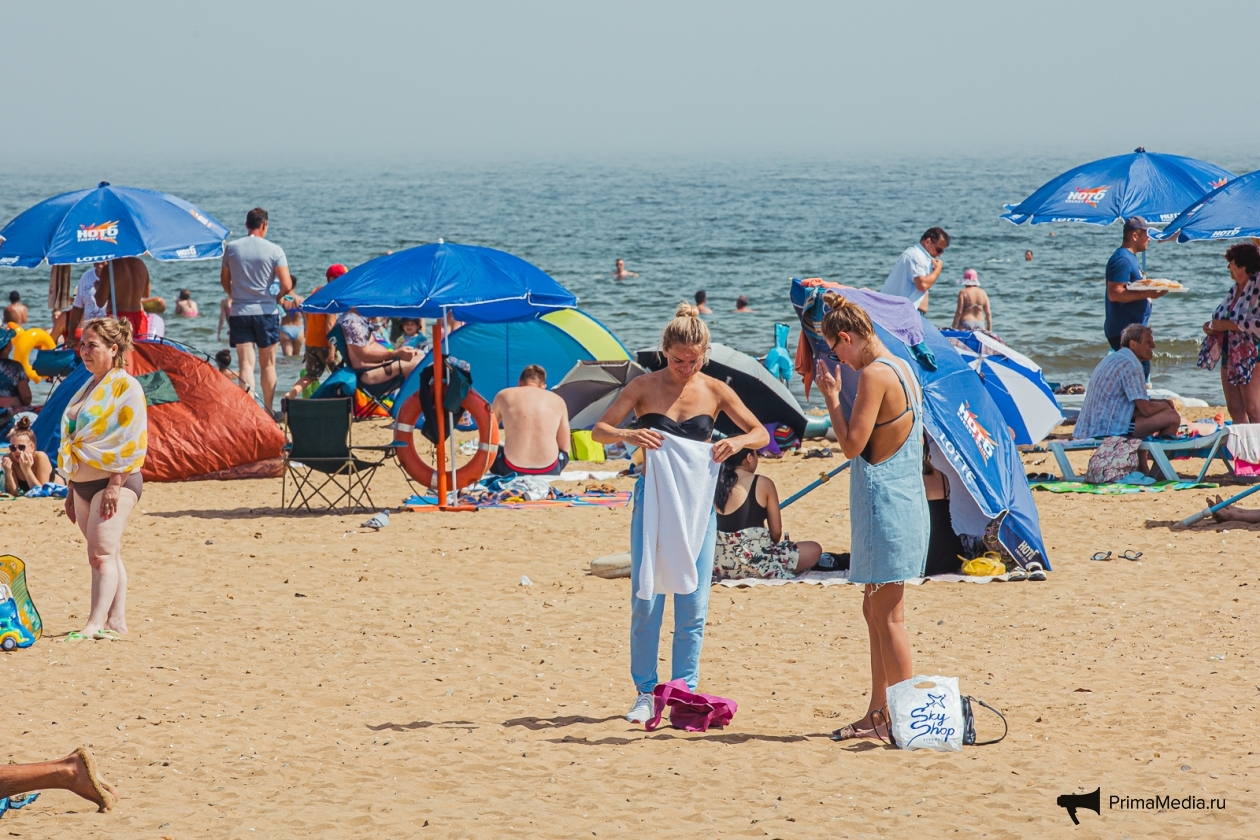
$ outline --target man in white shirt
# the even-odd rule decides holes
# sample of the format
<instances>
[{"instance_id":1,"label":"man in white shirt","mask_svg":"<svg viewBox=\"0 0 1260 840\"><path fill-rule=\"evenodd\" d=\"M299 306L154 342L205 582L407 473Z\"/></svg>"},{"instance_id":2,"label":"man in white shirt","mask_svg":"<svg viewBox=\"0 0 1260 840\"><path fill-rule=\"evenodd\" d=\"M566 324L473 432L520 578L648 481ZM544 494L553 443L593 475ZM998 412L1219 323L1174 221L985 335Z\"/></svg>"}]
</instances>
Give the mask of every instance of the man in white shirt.
<instances>
[{"instance_id":1,"label":"man in white shirt","mask_svg":"<svg viewBox=\"0 0 1260 840\"><path fill-rule=\"evenodd\" d=\"M950 243L950 236L941 227L933 227L925 231L918 244L906 249L899 257L881 289L881 293L907 298L925 315L928 309L928 292L939 278L943 264L940 258Z\"/></svg>"},{"instance_id":2,"label":"man in white shirt","mask_svg":"<svg viewBox=\"0 0 1260 840\"><path fill-rule=\"evenodd\" d=\"M106 263L95 263L80 278L67 320L65 342L68 348L73 349L77 345L79 326L92 319L106 317L107 311L95 301L95 290L98 278L97 267L104 267Z\"/></svg>"}]
</instances>

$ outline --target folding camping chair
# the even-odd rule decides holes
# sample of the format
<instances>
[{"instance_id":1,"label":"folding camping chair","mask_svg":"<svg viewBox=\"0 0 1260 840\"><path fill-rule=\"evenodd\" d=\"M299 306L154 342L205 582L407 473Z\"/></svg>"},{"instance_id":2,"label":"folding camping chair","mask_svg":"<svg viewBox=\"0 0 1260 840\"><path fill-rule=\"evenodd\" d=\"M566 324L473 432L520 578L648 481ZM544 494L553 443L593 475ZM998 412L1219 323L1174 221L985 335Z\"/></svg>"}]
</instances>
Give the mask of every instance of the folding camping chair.
<instances>
[{"instance_id":1,"label":"folding camping chair","mask_svg":"<svg viewBox=\"0 0 1260 840\"><path fill-rule=\"evenodd\" d=\"M282 507L287 513L301 508L313 512L311 503L321 501L330 510L344 510L347 514L359 509L376 510L369 494L369 484L375 472L402 445L397 443L381 446L354 446L351 440L352 400L348 397L284 400L286 430L290 439L284 450L284 473L282 479ZM359 451L382 453L378 460L369 461L356 456ZM293 499L287 498L287 484L291 474L295 485Z\"/></svg>"},{"instance_id":2,"label":"folding camping chair","mask_svg":"<svg viewBox=\"0 0 1260 840\"><path fill-rule=\"evenodd\" d=\"M342 327L339 321L327 334L340 359L332 368L333 376L327 381L332 382L334 378L340 375L349 374L354 377L355 389L365 397L368 402L367 408L374 406L387 415L391 414L390 408L383 401L401 387L405 380L404 376L398 375L376 384L364 384L361 380L362 375L370 371L386 367L394 362L391 362L355 369L350 366L350 359ZM354 414L356 419L367 419L373 415L370 411L362 410L356 404Z\"/></svg>"}]
</instances>

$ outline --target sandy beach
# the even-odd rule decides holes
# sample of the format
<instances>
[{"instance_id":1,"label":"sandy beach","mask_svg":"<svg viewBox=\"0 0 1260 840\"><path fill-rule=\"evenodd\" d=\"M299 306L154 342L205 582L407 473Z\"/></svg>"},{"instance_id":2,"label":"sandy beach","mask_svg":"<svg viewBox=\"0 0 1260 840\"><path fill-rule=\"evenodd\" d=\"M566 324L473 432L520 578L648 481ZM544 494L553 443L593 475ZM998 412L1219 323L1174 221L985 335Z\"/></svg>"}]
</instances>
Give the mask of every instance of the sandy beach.
<instances>
[{"instance_id":1,"label":"sandy beach","mask_svg":"<svg viewBox=\"0 0 1260 840\"><path fill-rule=\"evenodd\" d=\"M358 529L365 516L279 516L280 480L150 484L126 534L130 635L122 642L66 643L57 638L80 625L90 594L82 539L54 501L18 500L0 505L6 549L24 559L47 633L35 647L3 656L0 694L11 713L4 752L12 761L34 761L90 744L122 798L114 814L101 815L69 793L53 791L0 825L15 837L477 837L684 836L742 837L981 836L1254 836L1256 699L1254 623L1260 576L1251 567L1260 528L1216 526L1176 533L1168 526L1202 505L1202 491L1111 496L1036 494L1054 571L1046 583L927 584L909 589L907 621L918 673L959 675L963 690L1005 711L1012 731L1003 743L955 753L904 752L870 742L835 745L826 734L864 712L869 673L858 589L801 585L713 590L700 690L736 699L740 708L730 728L696 735L665 728L649 734L621 718L634 695L628 676L629 581L592 578L586 566L596 556L627 550L630 510L569 509L396 514L380 533ZM817 491L784 513L790 533L847 549L847 482L842 478ZM1109 795L1224 797L1225 811L1120 811L1106 807ZM780 488L795 489L837 461L763 461ZM1075 830L1055 798L1098 788L1103 792L1103 815L1084 812ZM407 492L399 472L388 467L372 486L378 503L397 504ZM1143 550L1142 561L1089 562L1094 550ZM992 719L980 718L980 736L996 733Z\"/></svg>"}]
</instances>

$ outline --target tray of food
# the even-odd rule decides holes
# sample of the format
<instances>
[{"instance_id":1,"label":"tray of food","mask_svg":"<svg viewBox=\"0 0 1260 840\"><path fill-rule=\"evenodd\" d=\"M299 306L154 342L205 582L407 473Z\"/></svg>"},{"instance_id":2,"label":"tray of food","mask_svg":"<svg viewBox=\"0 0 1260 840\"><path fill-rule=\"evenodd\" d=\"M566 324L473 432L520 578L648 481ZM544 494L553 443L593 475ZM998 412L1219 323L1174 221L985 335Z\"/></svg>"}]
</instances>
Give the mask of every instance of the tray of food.
<instances>
[{"instance_id":1,"label":"tray of food","mask_svg":"<svg viewBox=\"0 0 1260 840\"><path fill-rule=\"evenodd\" d=\"M1152 278L1145 278L1145 279L1127 284L1126 289L1136 291L1152 291L1183 292L1187 291L1186 287L1179 282L1170 279Z\"/></svg>"}]
</instances>

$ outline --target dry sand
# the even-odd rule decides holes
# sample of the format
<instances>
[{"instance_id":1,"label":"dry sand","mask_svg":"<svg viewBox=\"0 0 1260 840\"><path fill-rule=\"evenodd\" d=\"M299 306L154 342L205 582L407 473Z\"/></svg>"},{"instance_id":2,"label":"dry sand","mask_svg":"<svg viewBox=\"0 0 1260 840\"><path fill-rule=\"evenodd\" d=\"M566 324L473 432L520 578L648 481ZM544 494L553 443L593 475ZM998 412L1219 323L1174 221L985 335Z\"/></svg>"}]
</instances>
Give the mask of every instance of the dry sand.
<instances>
[{"instance_id":1,"label":"dry sand","mask_svg":"<svg viewBox=\"0 0 1260 840\"><path fill-rule=\"evenodd\" d=\"M0 829L20 837L814 837L909 836L1256 837L1258 650L1253 635L1260 595L1259 527L1203 527L1187 534L1168 527L1202 505L1202 491L1116 497L1036 494L1054 571L1046 583L930 584L907 589L907 622L918 672L961 676L963 690L1005 710L1012 730L1004 743L955 753L903 752L870 742L835 745L826 733L864 713L870 671L857 588L804 586L713 590L700 689L739 701L735 722L724 731L647 733L621 718L634 696L628 675L629 581L591 578L589 559L628 549L629 510L589 509L398 515L378 534L357 529L364 516L279 516L280 480L149 485L126 534L131 636L122 642L66 643L56 638L80 626L88 606L89 579L81 536L51 501L0 502L1 550L23 556L47 635L35 647L0 657L0 695L9 714L4 755L32 762L90 743L122 797L115 814L101 815L69 793L54 791L0 823ZM847 482L839 479L785 512L791 534L847 548ZM1108 810L1109 795L1225 798L1225 811L1159 812ZM836 461L790 459L763 467L787 494ZM1102 788L1104 813L1082 812L1074 829L1056 796ZM378 503L396 505L406 493L399 473L390 466L372 487ZM1143 550L1142 561L1089 562L1092 551ZM1029 455L1029 470L1052 467L1049 455Z\"/></svg>"}]
</instances>

